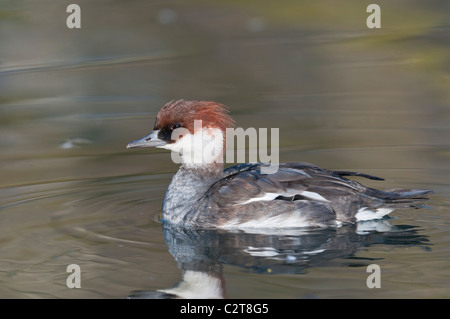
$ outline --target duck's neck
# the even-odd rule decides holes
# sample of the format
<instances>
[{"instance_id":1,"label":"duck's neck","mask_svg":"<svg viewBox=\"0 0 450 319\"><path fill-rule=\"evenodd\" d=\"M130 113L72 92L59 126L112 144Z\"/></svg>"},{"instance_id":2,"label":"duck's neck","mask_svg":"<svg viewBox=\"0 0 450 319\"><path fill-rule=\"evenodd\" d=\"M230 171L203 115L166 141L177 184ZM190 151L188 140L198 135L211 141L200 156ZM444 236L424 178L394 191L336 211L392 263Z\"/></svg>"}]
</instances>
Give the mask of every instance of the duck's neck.
<instances>
[{"instance_id":1,"label":"duck's neck","mask_svg":"<svg viewBox=\"0 0 450 319\"><path fill-rule=\"evenodd\" d=\"M187 163L181 165L178 171L174 176L167 190L162 208L164 220L169 222L176 223L180 222L186 215L197 208L199 201L212 184L218 180L223 176L223 163L212 163L200 165L186 164Z\"/></svg>"}]
</instances>

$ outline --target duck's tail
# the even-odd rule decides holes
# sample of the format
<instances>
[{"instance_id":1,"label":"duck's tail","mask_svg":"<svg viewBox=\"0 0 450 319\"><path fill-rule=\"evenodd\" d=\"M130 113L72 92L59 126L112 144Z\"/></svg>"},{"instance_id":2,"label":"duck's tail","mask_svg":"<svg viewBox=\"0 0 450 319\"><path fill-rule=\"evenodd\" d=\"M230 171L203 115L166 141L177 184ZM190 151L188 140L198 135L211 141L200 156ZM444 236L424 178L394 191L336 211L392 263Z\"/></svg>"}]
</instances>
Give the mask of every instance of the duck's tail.
<instances>
[{"instance_id":1,"label":"duck's tail","mask_svg":"<svg viewBox=\"0 0 450 319\"><path fill-rule=\"evenodd\" d=\"M389 190L381 191L377 191L377 197L383 200L385 204L384 206L395 208L399 208L414 207L418 208L423 206L422 202L428 200L427 195L434 193L432 190L418 189L391 189Z\"/></svg>"},{"instance_id":2,"label":"duck's tail","mask_svg":"<svg viewBox=\"0 0 450 319\"><path fill-rule=\"evenodd\" d=\"M365 194L373 198L372 199L369 204L365 207L360 208L355 216L357 221L362 221L382 218L394 210L402 208L420 208L424 207L424 201L428 200L427 195L434 193L430 190L418 189L392 189L384 191L373 189L369 189L368 193Z\"/></svg>"}]
</instances>

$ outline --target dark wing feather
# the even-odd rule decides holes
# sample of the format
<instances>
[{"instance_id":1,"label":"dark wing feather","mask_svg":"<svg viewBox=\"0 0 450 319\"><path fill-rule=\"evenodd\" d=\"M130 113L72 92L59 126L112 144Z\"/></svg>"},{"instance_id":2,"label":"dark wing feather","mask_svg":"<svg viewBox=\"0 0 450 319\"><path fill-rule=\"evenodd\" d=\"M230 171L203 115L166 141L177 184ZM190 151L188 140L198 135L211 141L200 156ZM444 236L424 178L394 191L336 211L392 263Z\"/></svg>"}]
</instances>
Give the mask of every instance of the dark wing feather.
<instances>
[{"instance_id":1,"label":"dark wing feather","mask_svg":"<svg viewBox=\"0 0 450 319\"><path fill-rule=\"evenodd\" d=\"M294 185L300 187L299 192L304 188L300 180L311 179L311 177L303 168L310 168L311 166L303 166L291 167L286 164L281 165L276 173L272 174L262 174L259 169L266 164L256 163L249 164L241 164L231 167L224 171L225 177L213 184L206 194L215 198L215 202L221 207L243 203L253 198L257 198L263 196L268 193L281 195L281 196L289 194L288 190L291 191L290 196L296 195L288 188Z\"/></svg>"},{"instance_id":2,"label":"dark wing feather","mask_svg":"<svg viewBox=\"0 0 450 319\"><path fill-rule=\"evenodd\" d=\"M219 210L238 205L244 206L249 205L271 208L278 204L277 209L283 210L282 205L291 207L294 201L301 201L320 202L335 212L337 219L344 221L354 221L355 215L361 207L366 207L375 209L398 203L410 203L423 199L423 195L428 194L428 191L415 190L409 191L398 190L392 191L382 191L366 187L358 182L346 178L343 176L355 176L378 180L383 179L373 176L356 172L326 170L308 163L295 163L280 164L277 172L272 174L262 174L260 168L269 164L257 163L240 164L229 168L224 171L224 177L212 185L205 195L204 199L208 206L214 205ZM249 200L263 197L270 194L265 201L255 202L249 202Z\"/></svg>"},{"instance_id":3,"label":"dark wing feather","mask_svg":"<svg viewBox=\"0 0 450 319\"><path fill-rule=\"evenodd\" d=\"M341 176L355 176L362 177L373 180L384 181L384 179L382 178L371 175L358 172L344 171L333 171L333 173L338 175Z\"/></svg>"}]
</instances>

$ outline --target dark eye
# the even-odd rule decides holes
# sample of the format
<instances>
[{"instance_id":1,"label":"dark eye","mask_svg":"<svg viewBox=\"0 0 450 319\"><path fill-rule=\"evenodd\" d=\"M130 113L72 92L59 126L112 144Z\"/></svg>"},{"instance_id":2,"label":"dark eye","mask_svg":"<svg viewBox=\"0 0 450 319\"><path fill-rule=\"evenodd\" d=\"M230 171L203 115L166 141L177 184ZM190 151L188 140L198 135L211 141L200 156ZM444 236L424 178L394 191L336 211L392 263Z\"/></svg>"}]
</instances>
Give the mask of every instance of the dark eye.
<instances>
[{"instance_id":1,"label":"dark eye","mask_svg":"<svg viewBox=\"0 0 450 319\"><path fill-rule=\"evenodd\" d=\"M171 130L174 130L181 127L181 124L177 123L175 125L174 123L171 127Z\"/></svg>"}]
</instances>

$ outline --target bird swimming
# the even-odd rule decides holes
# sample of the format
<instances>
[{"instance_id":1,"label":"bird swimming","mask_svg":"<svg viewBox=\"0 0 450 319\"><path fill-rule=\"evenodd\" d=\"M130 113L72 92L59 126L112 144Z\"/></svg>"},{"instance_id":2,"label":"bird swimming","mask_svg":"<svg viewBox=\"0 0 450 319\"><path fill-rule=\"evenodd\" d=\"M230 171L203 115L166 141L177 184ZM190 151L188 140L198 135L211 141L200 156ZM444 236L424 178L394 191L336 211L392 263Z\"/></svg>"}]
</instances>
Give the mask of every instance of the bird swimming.
<instances>
[{"instance_id":1,"label":"bird swimming","mask_svg":"<svg viewBox=\"0 0 450 319\"><path fill-rule=\"evenodd\" d=\"M355 176L375 180L384 180L364 173L323 169L312 164L299 162L280 163L275 173L267 173L264 169L268 167L269 163L243 163L224 169L223 159L226 141L226 129L232 127L234 123L225 105L211 101L197 101L173 100L164 105L157 114L153 130L144 137L129 143L126 148L147 147L156 147L170 150L180 157L181 165L167 189L162 207L162 220L167 223L189 227L236 229L316 227L335 227L343 224L382 218L397 208L420 207L420 203L433 191L421 189L403 189L381 190L368 187L347 177Z\"/></svg>"}]
</instances>

